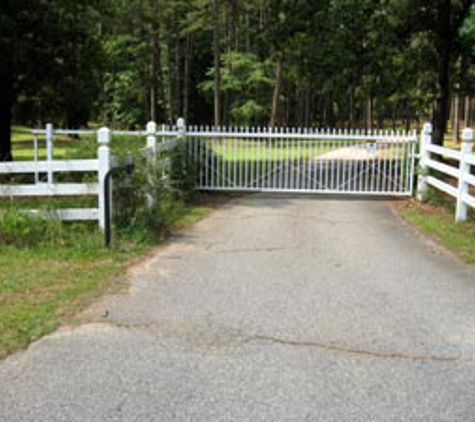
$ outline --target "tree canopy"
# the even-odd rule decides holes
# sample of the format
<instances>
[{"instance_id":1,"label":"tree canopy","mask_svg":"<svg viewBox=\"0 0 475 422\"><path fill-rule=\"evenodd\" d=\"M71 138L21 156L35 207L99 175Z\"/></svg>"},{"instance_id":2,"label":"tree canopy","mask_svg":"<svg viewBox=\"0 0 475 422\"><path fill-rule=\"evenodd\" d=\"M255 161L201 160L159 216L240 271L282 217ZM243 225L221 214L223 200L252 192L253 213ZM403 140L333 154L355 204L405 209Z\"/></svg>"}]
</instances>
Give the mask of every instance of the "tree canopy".
<instances>
[{"instance_id":1,"label":"tree canopy","mask_svg":"<svg viewBox=\"0 0 475 422\"><path fill-rule=\"evenodd\" d=\"M48 121L75 128L95 122L112 126L141 127L151 118L161 124L182 117L192 124L319 126L410 127L432 119L435 129L435 142L442 143L450 119L456 133L461 122L470 126L474 112L472 105L475 84L475 11L472 0L166 0L3 0L0 12L0 160L11 159L10 127L14 123L38 124Z\"/></svg>"}]
</instances>

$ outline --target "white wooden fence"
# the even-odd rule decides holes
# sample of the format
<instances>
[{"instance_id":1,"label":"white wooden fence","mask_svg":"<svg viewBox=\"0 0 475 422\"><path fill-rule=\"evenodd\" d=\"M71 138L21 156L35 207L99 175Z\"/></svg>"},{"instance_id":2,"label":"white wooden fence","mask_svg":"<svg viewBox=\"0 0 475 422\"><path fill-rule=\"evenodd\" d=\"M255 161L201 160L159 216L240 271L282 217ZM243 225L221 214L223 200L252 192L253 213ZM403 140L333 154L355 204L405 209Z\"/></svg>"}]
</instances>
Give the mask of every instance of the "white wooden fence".
<instances>
[{"instance_id":1,"label":"white wooden fence","mask_svg":"<svg viewBox=\"0 0 475 422\"><path fill-rule=\"evenodd\" d=\"M110 151L111 132L108 128L103 128L97 131L97 140L99 145L96 158L90 159L64 160L54 159L54 134L70 135L93 134L93 131L60 130L54 130L52 125L47 125L46 130L38 130L32 131L35 137L34 154L35 159L31 161L22 161L6 163L0 163L0 175L34 175L34 183L10 184L0 184L0 197L7 198L32 197L74 197L97 196L97 208L78 208L53 210L47 212L64 221L80 220L97 220L101 228L104 228L104 194L103 189L105 176L113 164L113 158ZM57 181L54 176L60 173L97 173L97 181L84 183L64 183ZM46 160L39 160L37 138L41 134L46 134ZM28 210L31 214L40 213L40 210ZM44 182L40 175L46 175Z\"/></svg>"},{"instance_id":2,"label":"white wooden fence","mask_svg":"<svg viewBox=\"0 0 475 422\"><path fill-rule=\"evenodd\" d=\"M104 179L115 163L115 159L111 154L110 144L113 136L143 137L146 141L144 152L152 162L159 157L164 161L163 178L169 183L170 160L166 153L181 141L186 140L190 162L199 168L197 189L208 190L268 191L275 192L310 192L400 196L411 195L414 177L416 133L391 132L383 131L368 133L353 131L283 130L188 127L181 118L175 126L157 126L153 121L148 124L145 131L114 131L104 128L97 131L71 130L55 130L52 125L47 125L46 130L34 130L34 160L0 164L0 175L32 174L35 182L27 184L0 184L0 198L33 197L63 197L96 196L97 208L75 208L50 211L61 220L96 220L103 230L105 222ZM473 150L474 133L470 128L463 131L461 151L432 145L432 126L426 123L420 137L420 173L418 181L418 199L425 200L429 186L446 193L456 199L456 221L464 221L467 217L467 207L475 207L475 198L471 192L475 187L475 178L470 170L475 166ZM96 158L76 160L59 160L54 158L54 135L95 135L98 145ZM54 178L57 173L96 173L96 181L84 183L62 183ZM37 135L46 135L46 160L39 160ZM440 158L455 161L457 166L444 162ZM431 169L444 175L442 181Z\"/></svg>"},{"instance_id":3,"label":"white wooden fence","mask_svg":"<svg viewBox=\"0 0 475 422\"><path fill-rule=\"evenodd\" d=\"M475 176L472 175L472 168L475 168L475 155L473 151L474 133L472 129L467 128L463 131L461 149L456 150L432 144L432 127L430 123L425 124L421 135L420 146L420 172L418 184L418 199L422 201L427 200L428 190L429 186L445 193L454 198L456 202L455 218L457 222L466 221L468 208L469 207L475 208L475 195L472 193L475 188ZM442 159L450 159L455 165L443 161ZM443 175L438 177L437 173Z\"/></svg>"},{"instance_id":4,"label":"white wooden fence","mask_svg":"<svg viewBox=\"0 0 475 422\"><path fill-rule=\"evenodd\" d=\"M105 226L105 201L104 182L107 174L116 163L116 159L111 153L111 142L113 137L123 136L141 138L146 139L146 146L141 150L151 164L155 165L158 160L162 160L163 176L165 183L169 185L171 164L167 154L183 137L184 120L179 118L176 126L163 126L158 129L156 123L152 122L148 123L145 131L124 131L102 128L97 131L87 130L55 129L49 123L44 130L33 130L34 160L4 163L0 163L0 175L33 175L33 183L0 183L0 198L65 197L79 197L90 196L97 197L97 208L87 208L57 209L46 212L62 221L83 221L90 220L97 221L102 230ZM56 135L92 135L97 137L98 147L96 157L89 159L77 159L59 160L54 158L54 141ZM92 182L74 183L66 183L58 181L55 177L58 173L95 173L97 180ZM46 139L46 160L39 160L38 135L44 135ZM38 210L25 210L31 214L46 213Z\"/></svg>"}]
</instances>

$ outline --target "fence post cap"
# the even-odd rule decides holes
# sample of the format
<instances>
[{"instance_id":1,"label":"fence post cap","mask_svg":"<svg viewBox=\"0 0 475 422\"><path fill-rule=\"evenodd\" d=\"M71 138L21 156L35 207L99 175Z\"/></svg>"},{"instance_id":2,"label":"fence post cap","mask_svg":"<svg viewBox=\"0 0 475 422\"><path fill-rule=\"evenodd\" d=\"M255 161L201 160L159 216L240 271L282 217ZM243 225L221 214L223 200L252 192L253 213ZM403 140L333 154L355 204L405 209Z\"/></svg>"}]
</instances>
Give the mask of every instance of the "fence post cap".
<instances>
[{"instance_id":1,"label":"fence post cap","mask_svg":"<svg viewBox=\"0 0 475 422\"><path fill-rule=\"evenodd\" d=\"M178 130L179 129L184 130L185 128L185 122L184 118L178 118L177 123Z\"/></svg>"},{"instance_id":2,"label":"fence post cap","mask_svg":"<svg viewBox=\"0 0 475 422\"><path fill-rule=\"evenodd\" d=\"M155 133L157 130L157 124L153 121L151 121L147 123L146 127L146 131L149 133Z\"/></svg>"},{"instance_id":3,"label":"fence post cap","mask_svg":"<svg viewBox=\"0 0 475 422\"><path fill-rule=\"evenodd\" d=\"M473 129L469 128L465 128L462 133L462 141L465 142L472 142L474 139L474 133Z\"/></svg>"},{"instance_id":4,"label":"fence post cap","mask_svg":"<svg viewBox=\"0 0 475 422\"><path fill-rule=\"evenodd\" d=\"M423 132L426 134L432 134L433 130L433 127L431 123L427 122L428 123L424 123L423 128Z\"/></svg>"},{"instance_id":5,"label":"fence post cap","mask_svg":"<svg viewBox=\"0 0 475 422\"><path fill-rule=\"evenodd\" d=\"M111 135L111 131L107 127L103 127L98 130L97 135L98 143L104 145L106 145L110 143Z\"/></svg>"}]
</instances>

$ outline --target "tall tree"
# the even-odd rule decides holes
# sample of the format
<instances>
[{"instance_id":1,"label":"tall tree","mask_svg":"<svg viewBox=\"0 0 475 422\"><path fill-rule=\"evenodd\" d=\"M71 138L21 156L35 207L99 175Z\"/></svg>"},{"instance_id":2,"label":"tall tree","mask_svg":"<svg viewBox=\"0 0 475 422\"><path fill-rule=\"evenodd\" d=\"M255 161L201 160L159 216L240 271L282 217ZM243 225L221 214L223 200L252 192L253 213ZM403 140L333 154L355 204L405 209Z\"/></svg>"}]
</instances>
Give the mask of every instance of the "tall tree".
<instances>
[{"instance_id":1,"label":"tall tree","mask_svg":"<svg viewBox=\"0 0 475 422\"><path fill-rule=\"evenodd\" d=\"M156 123L163 116L159 116L159 102L158 102L161 83L162 82L161 75L161 55L160 32L159 5L159 0L151 0L151 63L150 80L151 78L150 87L150 119Z\"/></svg>"},{"instance_id":2,"label":"tall tree","mask_svg":"<svg viewBox=\"0 0 475 422\"><path fill-rule=\"evenodd\" d=\"M0 161L10 161L12 158L11 132L12 116L12 110L15 99L14 75L15 73L15 57L14 53L17 42L16 36L18 28L17 27L16 17L21 6L18 1L7 0L2 6L0 10L0 53L2 60L0 67Z\"/></svg>"},{"instance_id":3,"label":"tall tree","mask_svg":"<svg viewBox=\"0 0 475 422\"><path fill-rule=\"evenodd\" d=\"M220 49L220 13L219 0L212 0L213 26L213 43L214 65L214 122L215 126L221 126L221 71L220 64L221 60Z\"/></svg>"},{"instance_id":4,"label":"tall tree","mask_svg":"<svg viewBox=\"0 0 475 422\"><path fill-rule=\"evenodd\" d=\"M435 35L436 65L436 83L435 102L432 121L434 129L433 136L433 142L439 145L443 144L447 126L448 110L450 97L449 92L450 87L449 70L451 59L451 46L453 38L453 30L451 26L452 10L452 0L437 0L436 12L435 29L434 33Z\"/></svg>"},{"instance_id":5,"label":"tall tree","mask_svg":"<svg viewBox=\"0 0 475 422\"><path fill-rule=\"evenodd\" d=\"M280 99L282 90L283 78L283 74L284 52L280 51L276 53L276 59L275 57L276 65L275 74L274 87L272 101L272 106L269 125L272 129L276 126L279 120L280 106Z\"/></svg>"},{"instance_id":6,"label":"tall tree","mask_svg":"<svg viewBox=\"0 0 475 422\"><path fill-rule=\"evenodd\" d=\"M466 18L473 3L473 0L436 0L434 25L432 29L434 36L434 46L436 54L436 63L435 68L436 78L435 101L432 120L434 129L433 138L434 143L440 145L444 144L444 137L447 131L447 122L449 109L451 88L450 73L451 64L457 59L460 45L460 30Z\"/></svg>"}]
</instances>

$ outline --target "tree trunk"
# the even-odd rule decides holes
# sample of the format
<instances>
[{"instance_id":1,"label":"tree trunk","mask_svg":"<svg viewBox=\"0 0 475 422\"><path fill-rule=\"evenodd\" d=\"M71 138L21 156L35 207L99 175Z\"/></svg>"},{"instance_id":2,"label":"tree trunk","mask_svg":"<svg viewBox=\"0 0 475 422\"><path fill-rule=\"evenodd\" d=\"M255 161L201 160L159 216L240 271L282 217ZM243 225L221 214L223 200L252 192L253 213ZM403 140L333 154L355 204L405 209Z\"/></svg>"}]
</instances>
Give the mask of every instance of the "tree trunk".
<instances>
[{"instance_id":1,"label":"tree trunk","mask_svg":"<svg viewBox=\"0 0 475 422\"><path fill-rule=\"evenodd\" d=\"M229 25L230 23L229 34L229 52L234 51L238 51L238 38L237 36L239 17L238 0L229 0L230 8L230 20Z\"/></svg>"},{"instance_id":2,"label":"tree trunk","mask_svg":"<svg viewBox=\"0 0 475 422\"><path fill-rule=\"evenodd\" d=\"M451 17L452 7L451 0L437 0L437 25L435 35L435 46L437 54L436 63L436 90L435 103L432 120L433 126L433 142L437 145L443 145L447 126L447 121L450 92L449 86L450 82L449 70L451 54L451 42L452 38L451 21Z\"/></svg>"},{"instance_id":3,"label":"tree trunk","mask_svg":"<svg viewBox=\"0 0 475 422\"><path fill-rule=\"evenodd\" d=\"M221 80L220 57L220 25L219 4L219 0L213 0L213 19L214 23L213 38L214 66L214 122L215 126L221 126Z\"/></svg>"},{"instance_id":4,"label":"tree trunk","mask_svg":"<svg viewBox=\"0 0 475 422\"><path fill-rule=\"evenodd\" d=\"M467 94L465 98L464 111L464 128L471 127L472 122L471 115L472 108L471 103L471 97Z\"/></svg>"},{"instance_id":5,"label":"tree trunk","mask_svg":"<svg viewBox=\"0 0 475 422\"><path fill-rule=\"evenodd\" d=\"M460 100L458 92L454 97L453 102L453 119L452 124L453 138L454 142L458 143L460 139L459 138L460 115Z\"/></svg>"},{"instance_id":6,"label":"tree trunk","mask_svg":"<svg viewBox=\"0 0 475 422\"><path fill-rule=\"evenodd\" d=\"M321 107L321 125L324 126L328 125L327 106L327 94L325 93L323 93L321 97L320 105Z\"/></svg>"},{"instance_id":7,"label":"tree trunk","mask_svg":"<svg viewBox=\"0 0 475 422\"><path fill-rule=\"evenodd\" d=\"M251 52L251 18L250 5L246 7L245 17L246 35L245 34L246 46L246 52L249 53Z\"/></svg>"},{"instance_id":8,"label":"tree trunk","mask_svg":"<svg viewBox=\"0 0 475 422\"><path fill-rule=\"evenodd\" d=\"M371 95L368 95L366 102L366 122L365 124L368 131L372 130L373 124L373 100Z\"/></svg>"},{"instance_id":9,"label":"tree trunk","mask_svg":"<svg viewBox=\"0 0 475 422\"><path fill-rule=\"evenodd\" d=\"M274 89L273 93L272 106L271 116L269 126L274 129L278 121L279 117L279 113L280 99L282 87L283 71L283 55L280 51L277 55L277 61L276 68Z\"/></svg>"},{"instance_id":10,"label":"tree trunk","mask_svg":"<svg viewBox=\"0 0 475 422\"><path fill-rule=\"evenodd\" d=\"M173 58L172 51L173 53L173 45L171 33L171 28L169 27L167 31L166 41L167 43L167 66L168 70L167 75L167 89L168 115L168 119L170 123L174 121L175 115L175 101L174 103L175 96L174 89L175 85L173 82L173 71L174 67Z\"/></svg>"},{"instance_id":11,"label":"tree trunk","mask_svg":"<svg viewBox=\"0 0 475 422\"><path fill-rule=\"evenodd\" d=\"M178 34L176 34L175 43L175 48L174 73L175 77L174 79L175 87L174 92L175 90L175 109L177 114L175 118L182 117L178 115L182 109L182 93L181 84L182 68L181 63L182 65L181 54L181 40Z\"/></svg>"},{"instance_id":12,"label":"tree trunk","mask_svg":"<svg viewBox=\"0 0 475 422\"><path fill-rule=\"evenodd\" d=\"M152 0L152 10L153 12L151 30L151 79L150 102L150 119L156 123L161 118L159 115L159 106L158 101L161 82L161 52L159 35L160 33L159 20L157 15L158 13L158 0Z\"/></svg>"},{"instance_id":13,"label":"tree trunk","mask_svg":"<svg viewBox=\"0 0 475 422\"><path fill-rule=\"evenodd\" d=\"M305 112L304 123L305 127L310 127L311 125L311 110L310 112L311 104L311 93L310 89L306 89L305 92Z\"/></svg>"},{"instance_id":14,"label":"tree trunk","mask_svg":"<svg viewBox=\"0 0 475 422\"><path fill-rule=\"evenodd\" d=\"M350 87L349 92L349 125L351 129L354 125L355 116L355 112L354 107L355 109L354 100L354 91L352 87Z\"/></svg>"},{"instance_id":15,"label":"tree trunk","mask_svg":"<svg viewBox=\"0 0 475 422\"><path fill-rule=\"evenodd\" d=\"M186 42L184 60L184 81L183 104L183 116L186 122L189 118L189 92L190 82L191 52L191 48L192 44L190 35L186 35Z\"/></svg>"},{"instance_id":16,"label":"tree trunk","mask_svg":"<svg viewBox=\"0 0 475 422\"><path fill-rule=\"evenodd\" d=\"M0 162L5 161L11 161L12 159L11 127L12 123L13 91L12 83L7 83L9 82L4 77L0 86Z\"/></svg>"},{"instance_id":17,"label":"tree trunk","mask_svg":"<svg viewBox=\"0 0 475 422\"><path fill-rule=\"evenodd\" d=\"M328 94L328 104L327 102L328 112L327 114L328 118L328 124L330 128L335 128L336 124L335 107L333 92L330 91Z\"/></svg>"},{"instance_id":18,"label":"tree trunk","mask_svg":"<svg viewBox=\"0 0 475 422\"><path fill-rule=\"evenodd\" d=\"M0 36L0 50L2 57L2 61L0 65L0 161L12 161L12 144L11 140L12 110L15 100L14 77L15 72L14 67L14 58L15 44L14 40L15 34L6 34L5 37Z\"/></svg>"},{"instance_id":19,"label":"tree trunk","mask_svg":"<svg viewBox=\"0 0 475 422\"><path fill-rule=\"evenodd\" d=\"M226 14L227 40L227 50L226 48L228 54L238 51L237 33L239 13L238 12L238 7L237 0L229 0L228 7L228 13ZM234 99L232 93L228 89L224 93L224 102L222 112L222 120L224 124L229 124L231 107ZM232 72L231 66L232 65L228 64L229 70Z\"/></svg>"}]
</instances>

